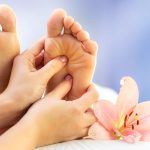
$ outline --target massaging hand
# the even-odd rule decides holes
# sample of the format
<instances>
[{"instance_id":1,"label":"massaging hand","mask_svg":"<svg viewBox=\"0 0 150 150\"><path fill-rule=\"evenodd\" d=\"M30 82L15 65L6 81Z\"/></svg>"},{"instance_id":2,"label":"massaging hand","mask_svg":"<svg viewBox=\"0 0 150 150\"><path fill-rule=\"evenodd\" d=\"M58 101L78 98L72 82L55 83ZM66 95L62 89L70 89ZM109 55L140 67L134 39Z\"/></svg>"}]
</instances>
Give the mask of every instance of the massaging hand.
<instances>
[{"instance_id":1,"label":"massaging hand","mask_svg":"<svg viewBox=\"0 0 150 150\"><path fill-rule=\"evenodd\" d=\"M67 61L66 57L61 56L51 61L46 65L41 67L41 63L43 59L43 55L42 51L44 48L44 40L40 40L40 41L22 54L18 56L15 58L11 76L9 84L7 90L11 96L16 100L20 99L18 100L22 103L21 107L25 107L28 106L36 101L41 98L46 88L48 82L54 74L61 70L65 65Z\"/></svg>"},{"instance_id":2,"label":"massaging hand","mask_svg":"<svg viewBox=\"0 0 150 150\"><path fill-rule=\"evenodd\" d=\"M30 131L32 131L32 136L33 140L35 137L36 141L37 142L32 142L38 144L35 146L41 146L59 142L71 140L79 138L87 135L88 129L95 121L95 117L88 110L92 104L98 100L98 93L93 85L90 86L85 94L81 97L80 98L73 101L69 101L61 100L69 91L71 88L71 78L70 80L61 82L53 91L46 95L45 99L40 100L34 104L33 105L22 120L23 121L25 125L27 122L29 127L30 125Z\"/></svg>"},{"instance_id":3,"label":"massaging hand","mask_svg":"<svg viewBox=\"0 0 150 150\"><path fill-rule=\"evenodd\" d=\"M11 77L7 88L1 96L2 97L8 101L11 101L13 111L9 111L12 112L3 118L5 119L0 123L0 128L1 128L11 125L12 123L13 118L17 118L21 112L27 108L33 103L41 98L46 88L48 82L54 74L61 70L65 65L67 61L66 57L61 56L54 59L44 66L42 65L43 59L43 55L44 43L44 39L41 39L29 49L24 52L16 57L14 61Z\"/></svg>"}]
</instances>

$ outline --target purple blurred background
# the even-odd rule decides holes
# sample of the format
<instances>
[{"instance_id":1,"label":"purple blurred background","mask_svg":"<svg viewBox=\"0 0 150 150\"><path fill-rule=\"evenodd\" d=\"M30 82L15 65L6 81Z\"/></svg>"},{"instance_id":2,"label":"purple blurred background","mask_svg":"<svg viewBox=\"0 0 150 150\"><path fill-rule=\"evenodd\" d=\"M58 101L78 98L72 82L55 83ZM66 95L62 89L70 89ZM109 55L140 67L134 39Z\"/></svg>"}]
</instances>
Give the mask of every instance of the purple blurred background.
<instances>
[{"instance_id":1,"label":"purple blurred background","mask_svg":"<svg viewBox=\"0 0 150 150\"><path fill-rule=\"evenodd\" d=\"M63 8L78 21L79 21L86 30L90 32L91 38L97 41L99 45L99 49L98 56L96 72L94 77L94 81L100 85L106 86L114 89L118 92L120 78L123 76L129 75L133 77L137 82L140 88L140 101L149 100L150 74L150 66L149 68L150 60L150 0L53 0L28 0L24 1L16 0L0 0L1 5L3 3L10 5L16 13L18 21L19 36L20 36L22 50L23 50L30 46L33 42L46 33L46 22L49 15L55 8Z\"/></svg>"}]
</instances>

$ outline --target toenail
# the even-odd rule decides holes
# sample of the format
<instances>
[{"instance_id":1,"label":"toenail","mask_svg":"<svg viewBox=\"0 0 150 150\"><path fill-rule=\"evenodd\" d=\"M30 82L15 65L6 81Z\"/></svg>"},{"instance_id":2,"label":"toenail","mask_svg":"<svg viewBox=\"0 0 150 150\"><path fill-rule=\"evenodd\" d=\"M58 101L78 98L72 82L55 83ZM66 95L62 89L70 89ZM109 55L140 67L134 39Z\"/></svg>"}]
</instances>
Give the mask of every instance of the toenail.
<instances>
[{"instance_id":1,"label":"toenail","mask_svg":"<svg viewBox=\"0 0 150 150\"><path fill-rule=\"evenodd\" d=\"M67 63L68 60L66 56L60 56L59 59L61 62L66 63Z\"/></svg>"},{"instance_id":2,"label":"toenail","mask_svg":"<svg viewBox=\"0 0 150 150\"><path fill-rule=\"evenodd\" d=\"M67 75L66 77L65 75L65 80L70 81L68 80L72 80L72 76L71 75Z\"/></svg>"}]
</instances>

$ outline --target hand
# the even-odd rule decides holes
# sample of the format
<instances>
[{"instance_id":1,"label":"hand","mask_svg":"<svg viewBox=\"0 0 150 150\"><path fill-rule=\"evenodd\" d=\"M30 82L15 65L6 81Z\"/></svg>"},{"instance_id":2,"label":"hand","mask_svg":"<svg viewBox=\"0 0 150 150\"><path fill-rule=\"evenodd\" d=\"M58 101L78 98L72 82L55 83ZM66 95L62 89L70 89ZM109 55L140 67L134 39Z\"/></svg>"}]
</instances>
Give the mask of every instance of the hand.
<instances>
[{"instance_id":1,"label":"hand","mask_svg":"<svg viewBox=\"0 0 150 150\"><path fill-rule=\"evenodd\" d=\"M46 88L48 82L52 77L52 76L63 68L67 62L67 58L64 56L58 57L51 61L46 65L41 67L41 61L43 58L43 54L44 44L44 40L42 39L31 47L31 48L27 50L20 55L15 58L14 62L11 76L10 81L6 90L6 91L11 97L12 98L20 102L23 108L28 106L36 101L41 98Z\"/></svg>"},{"instance_id":2,"label":"hand","mask_svg":"<svg viewBox=\"0 0 150 150\"><path fill-rule=\"evenodd\" d=\"M7 88L2 94L1 96L3 99L3 101L11 101L10 103L12 107L11 108L11 114L7 114L6 118L0 126L2 128L8 126L9 126L15 122L16 122L16 118L22 113L22 111L29 107L30 105L41 98L46 88L48 82L54 74L61 70L65 65L67 62L67 58L64 56L58 57L54 59L44 66L42 64L43 59L44 39L41 39L29 49L24 52L16 57L14 61L11 77ZM15 121L12 120L15 119Z\"/></svg>"},{"instance_id":3,"label":"hand","mask_svg":"<svg viewBox=\"0 0 150 150\"><path fill-rule=\"evenodd\" d=\"M88 128L95 122L95 118L92 113L91 114L88 110L92 104L98 100L98 93L93 85L90 86L85 94L81 97L80 98L73 101L69 101L61 100L69 91L71 88L71 80L65 80L59 85L43 99L42 99L34 104L33 105L29 110L22 120L23 124L26 124L27 121L30 125L30 129L28 129L34 133L34 136L31 137L35 137L37 146L42 146L55 143L71 140L86 136L88 131Z\"/></svg>"}]
</instances>

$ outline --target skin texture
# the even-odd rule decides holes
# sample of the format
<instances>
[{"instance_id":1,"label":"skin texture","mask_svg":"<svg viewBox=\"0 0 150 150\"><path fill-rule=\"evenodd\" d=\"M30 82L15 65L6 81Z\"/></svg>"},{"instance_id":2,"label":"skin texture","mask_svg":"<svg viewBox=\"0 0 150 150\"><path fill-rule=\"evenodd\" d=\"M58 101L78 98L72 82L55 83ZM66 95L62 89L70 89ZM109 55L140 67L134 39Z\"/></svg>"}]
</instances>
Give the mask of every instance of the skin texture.
<instances>
[{"instance_id":1,"label":"skin texture","mask_svg":"<svg viewBox=\"0 0 150 150\"><path fill-rule=\"evenodd\" d=\"M78 98L86 91L92 80L94 70L95 66L96 56L97 45L95 41L90 40L89 34L85 31L82 28L79 23L75 21L72 17L68 16L67 16L65 11L61 9L58 9L53 12L48 21L48 36L45 42L45 48L44 59L45 65L50 60L60 55L66 55L68 58L68 64L50 80L47 90L50 91L63 79L66 74L70 74L73 78L73 85L71 90L67 96L64 99L71 100ZM64 29L64 32L61 31Z\"/></svg>"},{"instance_id":2,"label":"skin texture","mask_svg":"<svg viewBox=\"0 0 150 150\"><path fill-rule=\"evenodd\" d=\"M19 42L17 37L16 28L16 18L14 13L12 10L12 9L5 5L0 5L0 24L2 28L1 32L0 33L0 93L2 93L5 89L7 86L9 79L11 71L14 58L19 54L19 48L20 50Z\"/></svg>"},{"instance_id":3,"label":"skin texture","mask_svg":"<svg viewBox=\"0 0 150 150\"><path fill-rule=\"evenodd\" d=\"M44 55L43 51L44 47L44 40L42 39L40 40L29 49L22 54L18 56L19 50L19 43L17 39L16 32L16 28L14 16L13 12L7 6L3 6L6 10L1 9L0 16L0 23L2 27L2 35L8 35L8 38L2 37L1 45L5 50L0 54L6 59L2 62L5 66L5 70L7 66L8 72L0 71L6 74L6 76L10 76L10 72L12 65L13 59L14 62L10 79L8 86L7 85L9 77L8 78L4 77L4 82L1 87L1 91L5 91L0 95L0 108L3 108L0 115L0 123L1 131L5 131L6 127L10 129L0 136L0 149L29 149L29 150L39 146L43 146L49 144L70 140L82 137L86 135L88 131L88 127L92 125L95 121L95 117L88 110L91 105L98 99L98 94L96 91L94 86L87 86L85 92L86 92L83 96L71 102L64 101L63 99L68 93L72 88L72 77L66 74L61 81L62 81L56 88L49 93L42 100L41 98L45 90L50 79L64 67L67 63L67 59L64 57L58 57L50 61L44 66ZM4 56L3 52L9 53L8 59ZM85 37L81 33L81 37ZM7 44L3 41L7 40ZM5 111L9 109L9 113ZM25 138L27 137L31 137L31 139ZM62 124L67 124L63 127ZM65 30L65 32L71 32L66 30ZM6 51L9 49L12 51ZM83 39L78 39L81 41ZM23 118L20 120L21 116ZM10 42L8 45L8 41ZM11 47L7 46L11 45ZM12 127L10 126L15 125Z\"/></svg>"},{"instance_id":4,"label":"skin texture","mask_svg":"<svg viewBox=\"0 0 150 150\"><path fill-rule=\"evenodd\" d=\"M91 113L87 111L92 104L98 99L98 94L94 86L95 85L91 85L83 96L78 99L74 101L65 101L60 99L68 93L71 88L72 83L72 79L68 80L63 80L53 91L47 94L45 98L40 100L34 104L32 106L25 115L16 125L11 128L0 137L0 149L5 149L5 150L9 149L18 150L22 149L23 150L27 150L25 149L32 150L37 147L55 143L79 138L87 135L88 127L92 125L95 121L95 117ZM25 138L29 136L31 138Z\"/></svg>"},{"instance_id":5,"label":"skin texture","mask_svg":"<svg viewBox=\"0 0 150 150\"><path fill-rule=\"evenodd\" d=\"M9 83L7 88L0 96L0 101L3 103L0 103L0 107L2 111L0 113L0 128L7 128L14 124L26 109L33 103L41 98L43 94L46 89L48 82L56 72L60 71L66 64L67 62L67 58L65 57L58 57L50 61L47 65L43 66L42 65L43 55L44 39L41 39L38 41L30 48L23 53L19 55L15 58L11 75ZM10 107L12 111L5 113L7 109L5 108L8 106L12 106Z\"/></svg>"},{"instance_id":6,"label":"skin texture","mask_svg":"<svg viewBox=\"0 0 150 150\"><path fill-rule=\"evenodd\" d=\"M23 109L24 109L34 102L35 102L29 109L22 119L12 127L0 136L0 149L12 149L16 150L25 149L35 149L36 147L79 138L87 135L88 129L95 121L95 118L92 113L88 111L90 107L98 98L98 93L93 85L90 86L87 91L83 96L78 99L74 101L66 101L62 100L65 96L70 90L72 86L72 76L66 76L64 80L41 100L37 101L43 92L43 86L46 90L46 84L53 75L65 66L68 60L64 57L60 57L53 60L49 62L46 66L42 66L41 60L43 60L43 52L44 40L42 39L36 43L29 49L20 55L15 58L11 78L7 90L0 95L4 102L9 102L4 104L5 108L3 112L0 116L8 115L3 118L7 118L13 119L9 122L14 123L16 115L21 114ZM13 106L13 110L9 114L5 111L8 106ZM25 95L30 95L30 99L29 98ZM66 124L63 127L62 124ZM21 88L16 88L18 86ZM51 72L51 74L48 73ZM0 121L3 122L3 120Z\"/></svg>"}]
</instances>

